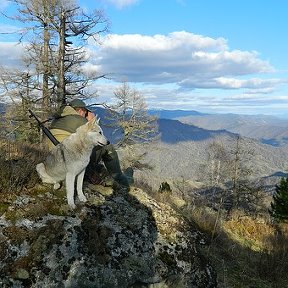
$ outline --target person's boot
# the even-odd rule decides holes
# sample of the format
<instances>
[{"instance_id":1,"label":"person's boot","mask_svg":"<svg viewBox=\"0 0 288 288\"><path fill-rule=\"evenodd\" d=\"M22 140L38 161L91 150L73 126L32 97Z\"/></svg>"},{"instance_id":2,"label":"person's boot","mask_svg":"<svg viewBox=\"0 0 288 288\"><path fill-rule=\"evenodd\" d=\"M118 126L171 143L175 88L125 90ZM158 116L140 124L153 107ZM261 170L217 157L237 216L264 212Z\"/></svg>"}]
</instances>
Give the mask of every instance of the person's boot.
<instances>
[{"instance_id":1,"label":"person's boot","mask_svg":"<svg viewBox=\"0 0 288 288\"><path fill-rule=\"evenodd\" d=\"M116 182L121 186L123 186L129 188L129 182L127 178L123 173L121 170L119 159L117 153L112 145L108 145L111 147L106 147L108 148L102 158L104 162L106 168L109 173Z\"/></svg>"},{"instance_id":2,"label":"person's boot","mask_svg":"<svg viewBox=\"0 0 288 288\"><path fill-rule=\"evenodd\" d=\"M130 185L134 183L134 179L133 176L134 172L132 167L129 167L124 170L124 174L126 177L128 181L128 182Z\"/></svg>"},{"instance_id":3,"label":"person's boot","mask_svg":"<svg viewBox=\"0 0 288 288\"><path fill-rule=\"evenodd\" d=\"M126 176L126 174L125 176L122 172L122 174L112 175L113 179L121 186L128 188L130 187L130 184Z\"/></svg>"}]
</instances>

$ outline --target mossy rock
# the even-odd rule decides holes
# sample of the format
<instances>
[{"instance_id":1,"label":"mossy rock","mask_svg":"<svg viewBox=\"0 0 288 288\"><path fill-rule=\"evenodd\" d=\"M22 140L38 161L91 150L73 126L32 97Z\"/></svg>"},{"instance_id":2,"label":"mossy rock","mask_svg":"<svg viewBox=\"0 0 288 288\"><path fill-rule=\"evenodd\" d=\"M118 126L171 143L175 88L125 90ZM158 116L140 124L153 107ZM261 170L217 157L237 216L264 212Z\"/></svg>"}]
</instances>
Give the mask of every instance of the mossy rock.
<instances>
[{"instance_id":1,"label":"mossy rock","mask_svg":"<svg viewBox=\"0 0 288 288\"><path fill-rule=\"evenodd\" d=\"M22 227L12 226L8 226L10 227L3 228L3 230L2 232L4 236L8 237L11 244L15 245L19 245L30 238L31 238L31 231L30 231L27 229Z\"/></svg>"}]
</instances>

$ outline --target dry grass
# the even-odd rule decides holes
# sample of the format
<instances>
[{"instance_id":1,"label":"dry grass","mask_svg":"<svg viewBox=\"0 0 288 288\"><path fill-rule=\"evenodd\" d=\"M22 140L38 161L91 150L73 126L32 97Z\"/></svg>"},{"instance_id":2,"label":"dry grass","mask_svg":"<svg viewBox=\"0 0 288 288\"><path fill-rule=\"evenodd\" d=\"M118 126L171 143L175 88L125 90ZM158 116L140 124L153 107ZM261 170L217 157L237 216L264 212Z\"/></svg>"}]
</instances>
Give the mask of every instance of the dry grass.
<instances>
[{"instance_id":1,"label":"dry grass","mask_svg":"<svg viewBox=\"0 0 288 288\"><path fill-rule=\"evenodd\" d=\"M251 216L243 215L239 212L235 212L231 218L223 223L223 230L235 241L240 243L241 245L246 246L255 251L263 251L266 247L266 240L268 235L273 235L275 229L272 225L267 222L267 219L259 218L261 217L253 218ZM274 247L270 247L269 250L270 250Z\"/></svg>"},{"instance_id":2,"label":"dry grass","mask_svg":"<svg viewBox=\"0 0 288 288\"><path fill-rule=\"evenodd\" d=\"M288 287L288 276L285 272L288 268L288 225L274 226L267 218L259 217L254 218L239 211L234 212L231 217L227 221L219 212L204 207L191 210L191 219L210 237L209 245L203 249L203 253L211 260L212 264L217 270L219 287L224 288L239 288L254 287L269 288Z\"/></svg>"},{"instance_id":3,"label":"dry grass","mask_svg":"<svg viewBox=\"0 0 288 288\"><path fill-rule=\"evenodd\" d=\"M249 287L258 288L269 288L288 287L288 274L284 271L288 271L288 225L275 226L270 220L268 213L254 215L250 212L249 214L241 210L233 210L228 220L227 215L227 211L223 210L220 205L219 209L214 209L207 207L207 201L195 198L192 205L188 205L187 198L183 206L178 207L171 202L171 198L174 192L170 195L166 193L159 193L150 188L150 195L159 201L173 205L174 208L181 208L177 211L182 213L185 218L196 224L201 231L205 233L207 244L201 248L202 252L215 268L218 276L218 287L225 288L245 288Z\"/></svg>"},{"instance_id":4,"label":"dry grass","mask_svg":"<svg viewBox=\"0 0 288 288\"><path fill-rule=\"evenodd\" d=\"M34 186L39 180L37 173L35 169L36 164L42 161L46 154L47 149L38 144L20 143L14 142L7 140L2 139L0 142L1 151L0 154L0 192L3 197L3 193L19 193L24 190Z\"/></svg>"},{"instance_id":5,"label":"dry grass","mask_svg":"<svg viewBox=\"0 0 288 288\"><path fill-rule=\"evenodd\" d=\"M212 237L214 237L214 236L217 231L219 232L219 226L221 225L221 221L219 213L206 207L202 206L197 206L199 207L195 207L192 211L188 211L185 213L190 213L189 218L193 220L201 230Z\"/></svg>"}]
</instances>

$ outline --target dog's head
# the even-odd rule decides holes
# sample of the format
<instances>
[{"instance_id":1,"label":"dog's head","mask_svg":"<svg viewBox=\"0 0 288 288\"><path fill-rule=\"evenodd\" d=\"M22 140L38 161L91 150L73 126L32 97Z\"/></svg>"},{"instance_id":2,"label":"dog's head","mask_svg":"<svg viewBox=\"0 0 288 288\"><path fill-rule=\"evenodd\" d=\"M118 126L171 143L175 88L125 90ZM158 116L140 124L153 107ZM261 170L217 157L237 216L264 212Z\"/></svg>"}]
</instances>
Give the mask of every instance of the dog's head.
<instances>
[{"instance_id":1,"label":"dog's head","mask_svg":"<svg viewBox=\"0 0 288 288\"><path fill-rule=\"evenodd\" d=\"M93 119L89 121L84 125L85 127L87 140L89 140L96 146L101 146L108 145L109 143L109 142L106 137L105 137L101 128L99 125L99 121L100 119L96 120L98 119L95 117Z\"/></svg>"}]
</instances>

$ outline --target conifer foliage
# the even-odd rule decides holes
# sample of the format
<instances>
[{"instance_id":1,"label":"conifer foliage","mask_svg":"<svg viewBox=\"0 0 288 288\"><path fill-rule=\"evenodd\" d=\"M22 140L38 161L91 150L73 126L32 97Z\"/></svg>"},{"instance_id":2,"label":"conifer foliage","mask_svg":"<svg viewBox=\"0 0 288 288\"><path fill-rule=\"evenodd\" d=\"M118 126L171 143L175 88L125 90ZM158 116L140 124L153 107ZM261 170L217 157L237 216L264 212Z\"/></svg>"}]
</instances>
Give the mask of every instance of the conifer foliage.
<instances>
[{"instance_id":1,"label":"conifer foliage","mask_svg":"<svg viewBox=\"0 0 288 288\"><path fill-rule=\"evenodd\" d=\"M281 178L280 182L276 187L275 193L273 196L273 200L271 203L271 208L269 211L270 214L276 221L281 222L288 222L288 177L286 178L282 177L284 178Z\"/></svg>"}]
</instances>

